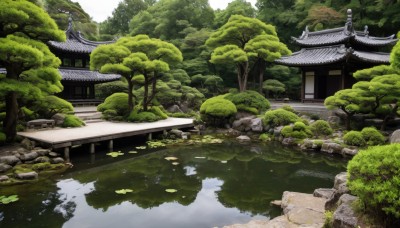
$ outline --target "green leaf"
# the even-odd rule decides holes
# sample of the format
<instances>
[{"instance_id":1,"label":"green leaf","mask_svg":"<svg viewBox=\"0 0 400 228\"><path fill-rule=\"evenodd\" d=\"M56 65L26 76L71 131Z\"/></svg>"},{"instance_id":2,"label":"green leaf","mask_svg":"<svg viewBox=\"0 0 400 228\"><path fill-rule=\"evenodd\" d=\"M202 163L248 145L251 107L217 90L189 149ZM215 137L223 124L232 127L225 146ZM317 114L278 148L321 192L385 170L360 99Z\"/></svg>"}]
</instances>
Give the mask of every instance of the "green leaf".
<instances>
[{"instance_id":1,"label":"green leaf","mask_svg":"<svg viewBox=\"0 0 400 228\"><path fill-rule=\"evenodd\" d=\"M120 152L122 151L117 151L119 152L111 152L106 154L114 158L120 156L124 155L125 154Z\"/></svg>"},{"instance_id":2,"label":"green leaf","mask_svg":"<svg viewBox=\"0 0 400 228\"><path fill-rule=\"evenodd\" d=\"M175 193L179 190L173 189L166 189L165 191L169 193Z\"/></svg>"},{"instance_id":3,"label":"green leaf","mask_svg":"<svg viewBox=\"0 0 400 228\"><path fill-rule=\"evenodd\" d=\"M7 204L18 201L19 200L18 195L12 195L10 196L0 196L0 204Z\"/></svg>"},{"instance_id":4,"label":"green leaf","mask_svg":"<svg viewBox=\"0 0 400 228\"><path fill-rule=\"evenodd\" d=\"M133 190L131 189L122 189L114 191L118 194L124 194L133 192Z\"/></svg>"}]
</instances>

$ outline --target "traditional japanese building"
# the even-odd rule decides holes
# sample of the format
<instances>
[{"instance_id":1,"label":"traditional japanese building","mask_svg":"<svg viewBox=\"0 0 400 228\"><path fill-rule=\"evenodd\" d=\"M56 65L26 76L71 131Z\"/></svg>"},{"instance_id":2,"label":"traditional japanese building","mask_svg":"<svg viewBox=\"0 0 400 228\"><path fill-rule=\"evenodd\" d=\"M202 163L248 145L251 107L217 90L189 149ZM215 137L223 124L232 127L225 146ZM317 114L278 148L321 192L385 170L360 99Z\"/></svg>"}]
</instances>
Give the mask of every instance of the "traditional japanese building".
<instances>
[{"instance_id":1,"label":"traditional japanese building","mask_svg":"<svg viewBox=\"0 0 400 228\"><path fill-rule=\"evenodd\" d=\"M120 79L120 75L110 74L102 74L96 71L92 71L89 69L90 65L90 54L98 45L105 44L109 44L115 41L103 42L98 42L90 41L82 37L80 33L73 30L72 21L70 18L68 29L66 31L66 42L49 41L48 44L50 50L63 62L59 69L62 77L61 83L64 87L63 92L59 96L74 103L77 102L94 101L95 97L95 90L94 88L95 84L114 81Z\"/></svg>"},{"instance_id":2,"label":"traditional japanese building","mask_svg":"<svg viewBox=\"0 0 400 228\"><path fill-rule=\"evenodd\" d=\"M347 20L344 27L342 27L314 32L310 32L307 27L299 38L292 37L295 43L301 47L300 51L294 53L290 56L283 57L275 61L278 64L300 68L302 72L302 92L301 97L302 101L322 101L327 97L332 95L339 90L351 87L356 81L352 76L355 71L383 64L389 64L390 53L389 52L397 40L394 35L387 37L375 37L369 35L368 27L366 25L363 31L356 31L353 26L352 19L352 13L350 9L347 12Z\"/></svg>"}]
</instances>

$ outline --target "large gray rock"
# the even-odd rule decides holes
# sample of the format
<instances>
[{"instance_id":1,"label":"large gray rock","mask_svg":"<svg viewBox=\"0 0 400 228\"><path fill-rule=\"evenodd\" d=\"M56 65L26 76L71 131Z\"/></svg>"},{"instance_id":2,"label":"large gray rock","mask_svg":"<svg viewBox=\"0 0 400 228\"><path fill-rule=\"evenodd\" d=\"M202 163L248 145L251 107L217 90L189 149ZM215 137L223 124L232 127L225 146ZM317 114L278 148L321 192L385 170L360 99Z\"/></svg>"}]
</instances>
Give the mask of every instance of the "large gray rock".
<instances>
[{"instance_id":1,"label":"large gray rock","mask_svg":"<svg viewBox=\"0 0 400 228\"><path fill-rule=\"evenodd\" d=\"M33 160L37 158L39 156L37 152L32 152L24 154L23 153L20 157L20 160L23 161L28 161Z\"/></svg>"},{"instance_id":2,"label":"large gray rock","mask_svg":"<svg viewBox=\"0 0 400 228\"><path fill-rule=\"evenodd\" d=\"M36 152L39 156L46 156L52 151L48 149L36 148L33 150L32 151L32 152Z\"/></svg>"},{"instance_id":3,"label":"large gray rock","mask_svg":"<svg viewBox=\"0 0 400 228\"><path fill-rule=\"evenodd\" d=\"M0 157L0 163L5 163L5 164L13 166L19 163L21 163L20 159L18 157L14 156L3 156L5 157Z\"/></svg>"},{"instance_id":4,"label":"large gray rock","mask_svg":"<svg viewBox=\"0 0 400 228\"><path fill-rule=\"evenodd\" d=\"M263 128L262 119L260 118L254 118L256 119L252 119L251 122L251 130L254 132L263 132Z\"/></svg>"},{"instance_id":5,"label":"large gray rock","mask_svg":"<svg viewBox=\"0 0 400 228\"><path fill-rule=\"evenodd\" d=\"M341 154L343 147L339 144L335 143L327 142L322 144L321 151L324 152L332 154L332 153Z\"/></svg>"},{"instance_id":6,"label":"large gray rock","mask_svg":"<svg viewBox=\"0 0 400 228\"><path fill-rule=\"evenodd\" d=\"M1 176L0 177L0 182L4 182L9 180L9 177L7 175L3 175Z\"/></svg>"},{"instance_id":7,"label":"large gray rock","mask_svg":"<svg viewBox=\"0 0 400 228\"><path fill-rule=\"evenodd\" d=\"M399 129L395 131L394 131L390 137L390 143L400 143L400 129Z\"/></svg>"},{"instance_id":8,"label":"large gray rock","mask_svg":"<svg viewBox=\"0 0 400 228\"><path fill-rule=\"evenodd\" d=\"M30 140L26 138L22 140L20 144L22 145L22 147L28 150L31 150L35 148L35 142Z\"/></svg>"},{"instance_id":9,"label":"large gray rock","mask_svg":"<svg viewBox=\"0 0 400 228\"><path fill-rule=\"evenodd\" d=\"M245 131L250 131L252 128L252 121L253 117L245 117L243 118L242 118L233 122L232 127L232 128L242 132Z\"/></svg>"},{"instance_id":10,"label":"large gray rock","mask_svg":"<svg viewBox=\"0 0 400 228\"><path fill-rule=\"evenodd\" d=\"M313 193L314 198L315 197L319 197L327 199L330 199L332 197L336 190L331 188L318 188L320 189L315 189Z\"/></svg>"},{"instance_id":11,"label":"large gray rock","mask_svg":"<svg viewBox=\"0 0 400 228\"><path fill-rule=\"evenodd\" d=\"M37 158L32 162L35 163L42 163L49 162L51 161L49 157L45 156L41 156Z\"/></svg>"},{"instance_id":12,"label":"large gray rock","mask_svg":"<svg viewBox=\"0 0 400 228\"><path fill-rule=\"evenodd\" d=\"M303 142L303 143L300 148L303 150L317 150L321 149L321 148L322 144L324 143L328 141L322 140L318 140L305 139ZM322 143L321 145L321 141L322 141Z\"/></svg>"},{"instance_id":13,"label":"large gray rock","mask_svg":"<svg viewBox=\"0 0 400 228\"><path fill-rule=\"evenodd\" d=\"M287 137L289 138L284 138L282 141L282 145L287 146L292 146L296 145L296 139L295 139L291 137Z\"/></svg>"},{"instance_id":14,"label":"large gray rock","mask_svg":"<svg viewBox=\"0 0 400 228\"><path fill-rule=\"evenodd\" d=\"M244 118L255 118L255 115L247 112L245 112L240 111L236 113L235 118L237 120Z\"/></svg>"},{"instance_id":15,"label":"large gray rock","mask_svg":"<svg viewBox=\"0 0 400 228\"><path fill-rule=\"evenodd\" d=\"M181 138L182 136L183 131L176 129L172 129L172 131L171 129L169 133L172 135L175 135L176 137Z\"/></svg>"},{"instance_id":16,"label":"large gray rock","mask_svg":"<svg viewBox=\"0 0 400 228\"><path fill-rule=\"evenodd\" d=\"M53 164L58 164L66 162L65 161L63 158L59 157L51 159L50 163L51 162Z\"/></svg>"},{"instance_id":17,"label":"large gray rock","mask_svg":"<svg viewBox=\"0 0 400 228\"><path fill-rule=\"evenodd\" d=\"M241 132L237 130L231 128L227 130L226 133L228 136L236 137L241 135Z\"/></svg>"},{"instance_id":18,"label":"large gray rock","mask_svg":"<svg viewBox=\"0 0 400 228\"><path fill-rule=\"evenodd\" d=\"M347 184L347 174L346 172L342 172L340 173L335 176L334 185L334 189L339 190L339 187L343 184Z\"/></svg>"},{"instance_id":19,"label":"large gray rock","mask_svg":"<svg viewBox=\"0 0 400 228\"><path fill-rule=\"evenodd\" d=\"M358 153L358 149L344 148L342 150L342 154L345 155L350 156L354 156Z\"/></svg>"},{"instance_id":20,"label":"large gray rock","mask_svg":"<svg viewBox=\"0 0 400 228\"><path fill-rule=\"evenodd\" d=\"M54 115L50 118L53 119L55 121L55 125L57 126L61 126L63 124L66 117L66 115L64 114L58 113Z\"/></svg>"},{"instance_id":21,"label":"large gray rock","mask_svg":"<svg viewBox=\"0 0 400 228\"><path fill-rule=\"evenodd\" d=\"M183 112L179 106L178 105L174 105L168 108L167 109L168 112L173 113Z\"/></svg>"},{"instance_id":22,"label":"large gray rock","mask_svg":"<svg viewBox=\"0 0 400 228\"><path fill-rule=\"evenodd\" d=\"M33 171L33 172L24 173L20 173L16 174L15 175L16 178L22 180L33 180L38 178L38 173L37 173Z\"/></svg>"},{"instance_id":23,"label":"large gray rock","mask_svg":"<svg viewBox=\"0 0 400 228\"><path fill-rule=\"evenodd\" d=\"M277 137L281 136L281 132L284 127L285 126L278 126L280 127L275 127L273 131L274 136Z\"/></svg>"},{"instance_id":24,"label":"large gray rock","mask_svg":"<svg viewBox=\"0 0 400 228\"><path fill-rule=\"evenodd\" d=\"M8 165L9 164L0 163L0 173L6 172L11 169L12 169L12 166Z\"/></svg>"},{"instance_id":25,"label":"large gray rock","mask_svg":"<svg viewBox=\"0 0 400 228\"><path fill-rule=\"evenodd\" d=\"M357 201L357 197L346 194L345 194L340 197L339 201L339 205L335 212L334 211L333 220L333 227L336 228L353 228L357 227L358 223L357 215L356 214L352 208L352 204L356 199Z\"/></svg>"}]
</instances>

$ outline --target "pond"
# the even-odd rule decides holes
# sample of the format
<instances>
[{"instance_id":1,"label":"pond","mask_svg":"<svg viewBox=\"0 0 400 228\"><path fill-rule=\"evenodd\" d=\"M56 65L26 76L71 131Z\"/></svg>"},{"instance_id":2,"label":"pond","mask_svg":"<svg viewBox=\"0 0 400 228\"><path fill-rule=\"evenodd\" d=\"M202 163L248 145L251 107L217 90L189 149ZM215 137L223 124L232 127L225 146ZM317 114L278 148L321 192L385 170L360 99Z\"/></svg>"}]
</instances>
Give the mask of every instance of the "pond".
<instances>
[{"instance_id":1,"label":"pond","mask_svg":"<svg viewBox=\"0 0 400 228\"><path fill-rule=\"evenodd\" d=\"M139 150L134 147L119 148L125 155L114 158L106 156L106 152L98 152L94 158L86 154L72 157L74 165L68 172L31 184L1 188L0 195L18 194L20 200L12 204L0 206L0 227L158 227L218 227L238 223L246 223L253 219L267 219L280 215L281 210L270 205L270 201L281 198L283 191L295 191L311 193L315 188L332 187L335 175L345 170L346 160L314 153L307 153L286 148L274 143L266 144L240 144L234 141L225 140L222 144L211 144L176 146L167 149ZM115 193L120 189L130 189L133 191L123 195ZM166 160L165 157L177 157L175 161ZM177 189L175 193L166 192L166 189ZM131 153L134 149L138 153Z\"/></svg>"}]
</instances>

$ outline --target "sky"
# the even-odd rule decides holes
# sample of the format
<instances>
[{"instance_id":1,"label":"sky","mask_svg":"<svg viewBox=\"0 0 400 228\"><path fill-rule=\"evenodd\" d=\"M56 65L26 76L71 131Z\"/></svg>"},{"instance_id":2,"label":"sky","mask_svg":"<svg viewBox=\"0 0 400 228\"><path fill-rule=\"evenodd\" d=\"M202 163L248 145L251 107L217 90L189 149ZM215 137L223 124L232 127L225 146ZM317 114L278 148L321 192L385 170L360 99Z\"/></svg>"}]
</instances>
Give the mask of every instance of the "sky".
<instances>
[{"instance_id":1,"label":"sky","mask_svg":"<svg viewBox=\"0 0 400 228\"><path fill-rule=\"evenodd\" d=\"M94 21L99 22L105 21L104 20L108 17L112 15L112 11L117 7L120 1L116 0L103 0L99 1L93 0L71 0L74 2L79 2L83 9L92 17ZM229 2L233 1L231 0L209 0L210 6L214 9L225 9ZM253 6L255 6L256 0L246 0L247 2L251 2Z\"/></svg>"}]
</instances>

